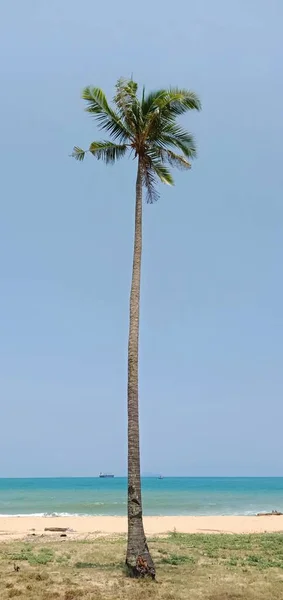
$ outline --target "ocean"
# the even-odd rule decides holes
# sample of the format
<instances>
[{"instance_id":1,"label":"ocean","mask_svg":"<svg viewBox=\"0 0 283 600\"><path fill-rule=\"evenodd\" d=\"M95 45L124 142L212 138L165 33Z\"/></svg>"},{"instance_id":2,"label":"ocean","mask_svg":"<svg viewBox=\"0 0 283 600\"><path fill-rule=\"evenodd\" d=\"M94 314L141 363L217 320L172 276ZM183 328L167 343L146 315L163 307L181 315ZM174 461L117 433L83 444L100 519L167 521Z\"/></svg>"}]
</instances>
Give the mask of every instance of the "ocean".
<instances>
[{"instance_id":1,"label":"ocean","mask_svg":"<svg viewBox=\"0 0 283 600\"><path fill-rule=\"evenodd\" d=\"M144 515L253 515L259 512L269 512L275 509L283 512L283 478L169 478L159 479L151 477L142 479ZM31 479L0 479L0 516L17 516L32 515L36 516L101 515L126 515L127 507L127 478L106 479L92 478L35 478Z\"/></svg>"}]
</instances>

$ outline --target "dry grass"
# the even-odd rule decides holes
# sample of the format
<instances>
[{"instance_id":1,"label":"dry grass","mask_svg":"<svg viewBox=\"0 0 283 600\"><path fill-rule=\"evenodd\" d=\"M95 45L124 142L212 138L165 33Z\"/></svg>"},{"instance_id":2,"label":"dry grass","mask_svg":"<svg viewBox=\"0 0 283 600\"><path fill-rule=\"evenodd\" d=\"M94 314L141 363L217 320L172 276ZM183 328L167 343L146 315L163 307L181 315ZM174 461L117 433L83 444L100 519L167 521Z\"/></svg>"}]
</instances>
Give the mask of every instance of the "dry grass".
<instances>
[{"instance_id":1,"label":"dry grass","mask_svg":"<svg viewBox=\"0 0 283 600\"><path fill-rule=\"evenodd\" d=\"M68 539L33 538L27 542L1 542L0 547L0 600L7 600L11 598L22 600L113 600L198 600L278 600L283 598L283 534L261 535L185 535L173 534L165 538L151 539L150 544L156 563L158 578L158 583L147 581L133 581L127 578L123 570L125 543L124 538L118 537L114 539L102 538L91 541L68 541ZM20 567L20 571L15 571L14 564Z\"/></svg>"}]
</instances>

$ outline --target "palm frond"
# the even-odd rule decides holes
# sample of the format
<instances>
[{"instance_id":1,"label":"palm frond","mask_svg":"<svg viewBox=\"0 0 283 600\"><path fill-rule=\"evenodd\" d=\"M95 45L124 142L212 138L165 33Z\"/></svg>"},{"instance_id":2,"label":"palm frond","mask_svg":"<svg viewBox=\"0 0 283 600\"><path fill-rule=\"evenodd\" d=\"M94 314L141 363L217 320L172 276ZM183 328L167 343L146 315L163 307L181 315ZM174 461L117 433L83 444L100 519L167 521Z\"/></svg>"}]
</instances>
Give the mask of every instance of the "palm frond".
<instances>
[{"instance_id":1,"label":"palm frond","mask_svg":"<svg viewBox=\"0 0 283 600\"><path fill-rule=\"evenodd\" d=\"M181 170L187 170L191 168L191 164L182 154L177 154L168 148L164 148L159 146L154 146L153 148L154 152L159 158L162 163L166 165L166 163L173 167L175 167Z\"/></svg>"},{"instance_id":2,"label":"palm frond","mask_svg":"<svg viewBox=\"0 0 283 600\"><path fill-rule=\"evenodd\" d=\"M146 95L145 93L145 89L144 87L141 105L143 116L146 118L149 113L154 111L158 106L158 101L162 96L165 92L163 89L157 90L151 92Z\"/></svg>"},{"instance_id":3,"label":"palm frond","mask_svg":"<svg viewBox=\"0 0 283 600\"><path fill-rule=\"evenodd\" d=\"M165 162L165 155L161 149L153 146L147 151L142 160L143 176L143 185L145 186L147 193L147 202L152 203L158 200L159 194L156 187L158 180L167 185L174 185L174 181L172 175L164 162Z\"/></svg>"},{"instance_id":4,"label":"palm frond","mask_svg":"<svg viewBox=\"0 0 283 600\"><path fill-rule=\"evenodd\" d=\"M127 144L120 144L122 145L115 144L109 141L95 141L97 142L92 142L89 148L89 152L96 158L99 160L103 160L106 164L112 164L121 158L125 156L128 148Z\"/></svg>"},{"instance_id":5,"label":"palm frond","mask_svg":"<svg viewBox=\"0 0 283 600\"><path fill-rule=\"evenodd\" d=\"M115 139L117 139L123 142L131 138L131 134L126 125L119 116L109 105L103 91L99 88L87 86L82 93L82 98L87 102L86 112L90 113L96 120L100 129L105 130Z\"/></svg>"},{"instance_id":6,"label":"palm frond","mask_svg":"<svg viewBox=\"0 0 283 600\"><path fill-rule=\"evenodd\" d=\"M154 143L164 148L170 147L179 149L183 153L185 157L190 158L196 158L197 150L194 138L192 134L191 134L180 126L178 124L169 122L165 124L161 130L156 129L156 132L152 132L152 136Z\"/></svg>"},{"instance_id":7,"label":"palm frond","mask_svg":"<svg viewBox=\"0 0 283 600\"><path fill-rule=\"evenodd\" d=\"M114 102L117 107L119 117L124 121L127 127L134 136L141 128L142 117L140 103L137 97L137 93L138 85L131 78L131 80L120 78L116 85L116 94L114 97Z\"/></svg>"},{"instance_id":8,"label":"palm frond","mask_svg":"<svg viewBox=\"0 0 283 600\"><path fill-rule=\"evenodd\" d=\"M174 167L178 168L180 170L187 170L191 169L191 163L188 161L186 159L183 155L177 154L172 151L168 149L164 152L166 152L166 159L171 166Z\"/></svg>"},{"instance_id":9,"label":"palm frond","mask_svg":"<svg viewBox=\"0 0 283 600\"><path fill-rule=\"evenodd\" d=\"M137 92L138 88L138 84L131 79L119 78L116 84L116 93L114 97L114 101L118 108L121 112L123 114L128 108L136 97Z\"/></svg>"},{"instance_id":10,"label":"palm frond","mask_svg":"<svg viewBox=\"0 0 283 600\"><path fill-rule=\"evenodd\" d=\"M86 152L82 149L76 146L75 146L71 155L71 157L75 158L75 160L82 161L84 160Z\"/></svg>"},{"instance_id":11,"label":"palm frond","mask_svg":"<svg viewBox=\"0 0 283 600\"><path fill-rule=\"evenodd\" d=\"M184 90L159 90L148 95L145 100L143 106L146 137L153 141L158 139L166 130L170 130L170 126L178 129L179 142L185 142L185 145L188 146L188 140L181 140L180 137L181 128L176 123L176 118L189 110L195 109L200 110L200 101L195 93ZM192 152L191 140L187 151ZM187 132L184 132L188 138Z\"/></svg>"},{"instance_id":12,"label":"palm frond","mask_svg":"<svg viewBox=\"0 0 283 600\"><path fill-rule=\"evenodd\" d=\"M169 120L168 114L163 114L160 107L161 100L165 98L166 94L166 90L161 89L151 92L143 97L142 104L142 112L144 121L145 129L145 137L151 139L155 139L157 135L161 133L164 127L167 123L172 121L172 114Z\"/></svg>"},{"instance_id":13,"label":"palm frond","mask_svg":"<svg viewBox=\"0 0 283 600\"><path fill-rule=\"evenodd\" d=\"M167 185L174 185L174 180L172 176L172 175L166 166L161 162L156 162L152 163L152 168L162 183L166 184Z\"/></svg>"},{"instance_id":14,"label":"palm frond","mask_svg":"<svg viewBox=\"0 0 283 600\"><path fill-rule=\"evenodd\" d=\"M160 90L148 95L144 104L146 130L149 137L156 136L157 131L161 132L166 124L174 124L177 116L179 116L190 110L201 110L201 105L198 96L193 92L185 90L180 90L176 88L171 90Z\"/></svg>"},{"instance_id":15,"label":"palm frond","mask_svg":"<svg viewBox=\"0 0 283 600\"><path fill-rule=\"evenodd\" d=\"M181 115L190 110L201 110L201 104L200 100L195 92L189 90L176 88L171 88L167 90L156 99L156 104L162 112L169 115L170 114L175 117Z\"/></svg>"},{"instance_id":16,"label":"palm frond","mask_svg":"<svg viewBox=\"0 0 283 600\"><path fill-rule=\"evenodd\" d=\"M142 183L146 190L146 201L151 204L155 202L159 199L159 194L156 188L157 182L157 178L155 172L145 159L142 162Z\"/></svg>"}]
</instances>

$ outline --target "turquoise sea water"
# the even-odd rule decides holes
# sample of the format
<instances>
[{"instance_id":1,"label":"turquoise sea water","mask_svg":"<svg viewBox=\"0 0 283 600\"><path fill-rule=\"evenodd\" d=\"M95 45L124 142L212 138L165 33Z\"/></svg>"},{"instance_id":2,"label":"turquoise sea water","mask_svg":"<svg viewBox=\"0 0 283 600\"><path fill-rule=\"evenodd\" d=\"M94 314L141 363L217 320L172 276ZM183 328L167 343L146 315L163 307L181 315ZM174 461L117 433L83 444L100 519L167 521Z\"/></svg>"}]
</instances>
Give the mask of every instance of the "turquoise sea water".
<instances>
[{"instance_id":1,"label":"turquoise sea water","mask_svg":"<svg viewBox=\"0 0 283 600\"><path fill-rule=\"evenodd\" d=\"M152 515L248 515L263 511L279 510L283 512L283 478L165 478L161 480L154 478L145 478L142 483L143 491L144 514ZM0 479L0 515L126 515L126 500L127 482L126 478L103 479L95 478L50 478L46 479Z\"/></svg>"}]
</instances>

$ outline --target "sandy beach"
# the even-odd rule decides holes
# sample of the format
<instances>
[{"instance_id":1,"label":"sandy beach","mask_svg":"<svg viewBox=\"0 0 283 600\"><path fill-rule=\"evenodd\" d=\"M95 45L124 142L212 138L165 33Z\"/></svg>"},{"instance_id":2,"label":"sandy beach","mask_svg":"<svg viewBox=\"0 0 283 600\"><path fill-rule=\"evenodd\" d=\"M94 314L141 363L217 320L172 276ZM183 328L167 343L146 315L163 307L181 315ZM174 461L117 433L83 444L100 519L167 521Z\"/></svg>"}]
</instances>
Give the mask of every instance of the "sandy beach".
<instances>
[{"instance_id":1,"label":"sandy beach","mask_svg":"<svg viewBox=\"0 0 283 600\"><path fill-rule=\"evenodd\" d=\"M238 534L283 532L283 516L183 516L169 517L164 516L160 517L145 517L144 522L147 535L159 535L174 531L185 533L234 533ZM53 527L68 528L67 537L72 538L82 538L90 536L118 534L124 534L127 530L127 520L123 517L107 517L103 516L85 517L30 517L0 517L0 539L4 540L15 539L21 539L31 535L61 535L57 533L46 532L44 528Z\"/></svg>"}]
</instances>

